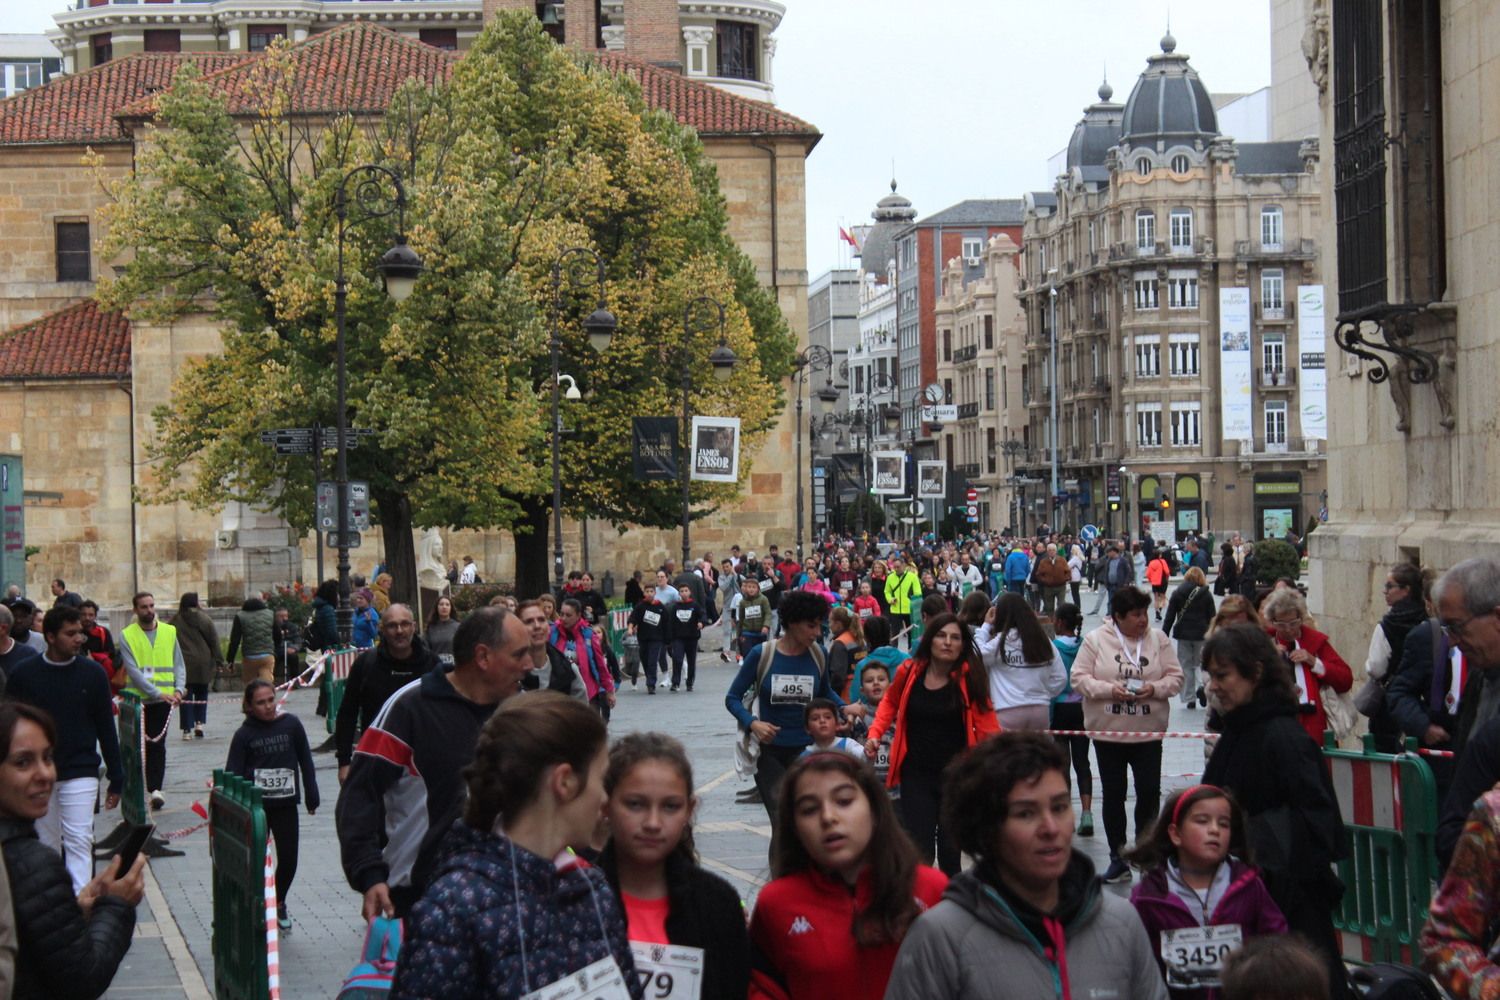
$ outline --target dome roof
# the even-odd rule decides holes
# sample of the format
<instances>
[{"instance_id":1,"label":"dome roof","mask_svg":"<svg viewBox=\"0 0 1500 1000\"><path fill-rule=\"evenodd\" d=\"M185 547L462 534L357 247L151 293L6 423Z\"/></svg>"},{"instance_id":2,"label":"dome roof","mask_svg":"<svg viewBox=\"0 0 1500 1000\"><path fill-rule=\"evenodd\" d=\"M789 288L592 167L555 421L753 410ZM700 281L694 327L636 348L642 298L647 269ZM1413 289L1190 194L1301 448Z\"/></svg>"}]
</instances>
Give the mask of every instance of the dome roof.
<instances>
[{"instance_id":1,"label":"dome roof","mask_svg":"<svg viewBox=\"0 0 1500 1000\"><path fill-rule=\"evenodd\" d=\"M1166 147L1175 144L1192 144L1199 141L1206 142L1219 134L1216 116L1209 93L1185 55L1176 52L1176 40L1169 32L1161 40L1161 52L1149 57L1147 67L1137 81L1124 107L1120 141L1132 146Z\"/></svg>"},{"instance_id":2,"label":"dome roof","mask_svg":"<svg viewBox=\"0 0 1500 1000\"><path fill-rule=\"evenodd\" d=\"M891 182L891 193L880 199L872 215L876 223L865 236L860 248L861 267L867 273L876 275L879 280L884 281L887 267L895 258L895 234L915 220L918 213L909 200L897 192L897 185L894 178Z\"/></svg>"},{"instance_id":3,"label":"dome roof","mask_svg":"<svg viewBox=\"0 0 1500 1000\"><path fill-rule=\"evenodd\" d=\"M871 217L877 222L909 222L915 220L917 214L911 202L897 192L897 182L893 179L890 185L891 193L880 199Z\"/></svg>"},{"instance_id":4,"label":"dome roof","mask_svg":"<svg viewBox=\"0 0 1500 1000\"><path fill-rule=\"evenodd\" d=\"M1067 147L1066 166L1069 171L1079 167L1104 165L1108 150L1119 142L1121 133L1122 105L1110 102L1114 92L1106 80L1098 90L1099 101L1085 109L1084 117L1077 124Z\"/></svg>"}]
</instances>

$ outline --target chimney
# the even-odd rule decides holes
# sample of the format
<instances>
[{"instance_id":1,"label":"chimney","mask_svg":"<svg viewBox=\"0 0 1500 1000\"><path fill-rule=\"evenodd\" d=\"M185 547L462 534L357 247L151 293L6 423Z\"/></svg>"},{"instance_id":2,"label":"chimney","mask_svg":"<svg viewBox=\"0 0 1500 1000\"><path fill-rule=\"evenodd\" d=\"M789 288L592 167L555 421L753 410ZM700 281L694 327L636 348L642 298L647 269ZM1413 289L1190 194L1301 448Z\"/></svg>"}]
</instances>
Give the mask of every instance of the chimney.
<instances>
[{"instance_id":1,"label":"chimney","mask_svg":"<svg viewBox=\"0 0 1500 1000\"><path fill-rule=\"evenodd\" d=\"M483 20L485 24L490 23L499 12L507 10L527 10L535 13L535 0L483 0Z\"/></svg>"},{"instance_id":2,"label":"chimney","mask_svg":"<svg viewBox=\"0 0 1500 1000\"><path fill-rule=\"evenodd\" d=\"M565 44L584 51L597 51L599 47L599 0L566 0L564 22Z\"/></svg>"},{"instance_id":3,"label":"chimney","mask_svg":"<svg viewBox=\"0 0 1500 1000\"><path fill-rule=\"evenodd\" d=\"M680 55L681 37L677 0L624 0L625 38L625 55L681 72L682 64Z\"/></svg>"}]
</instances>

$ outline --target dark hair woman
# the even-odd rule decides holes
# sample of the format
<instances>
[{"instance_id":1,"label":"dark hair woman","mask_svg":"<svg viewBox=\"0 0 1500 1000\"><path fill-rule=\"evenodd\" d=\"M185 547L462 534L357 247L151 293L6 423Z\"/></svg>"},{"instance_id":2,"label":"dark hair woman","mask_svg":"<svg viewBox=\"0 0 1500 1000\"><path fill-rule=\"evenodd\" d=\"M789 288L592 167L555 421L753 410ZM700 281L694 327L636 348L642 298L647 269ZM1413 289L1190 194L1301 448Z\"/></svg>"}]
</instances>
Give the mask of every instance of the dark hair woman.
<instances>
[{"instance_id":1,"label":"dark hair woman","mask_svg":"<svg viewBox=\"0 0 1500 1000\"><path fill-rule=\"evenodd\" d=\"M602 872L565 853L569 847L588 847L601 824L607 751L605 725L590 705L549 690L509 697L484 726L465 776L469 792L462 819L449 832L432 881L408 917L391 998L522 996L583 972L592 984L616 980L615 992L642 997L619 905Z\"/></svg>"},{"instance_id":2,"label":"dark hair woman","mask_svg":"<svg viewBox=\"0 0 1500 1000\"><path fill-rule=\"evenodd\" d=\"M889 798L869 764L840 751L820 751L799 759L786 774L773 828L772 871L775 879L761 890L751 919L752 973L750 997L792 1000L829 1000L842 997L882 997L902 939L921 911L937 903L947 882L946 876L920 864L916 852L898 824Z\"/></svg>"},{"instance_id":3,"label":"dark hair woman","mask_svg":"<svg viewBox=\"0 0 1500 1000\"><path fill-rule=\"evenodd\" d=\"M1138 1000L1167 1000L1166 988L1136 914L1126 900L1100 889L1092 861L1072 846L1074 816L1065 753L1047 736L1034 733L1005 733L971 750L946 775L944 820L963 850L976 864L953 879L943 897L908 933L884 997L888 1000L1006 1000L1011 997L1120 996Z\"/></svg>"},{"instance_id":4,"label":"dark hair woman","mask_svg":"<svg viewBox=\"0 0 1500 1000\"><path fill-rule=\"evenodd\" d=\"M1402 739L1402 730L1396 716L1389 710L1386 692L1398 671L1408 636L1427 619L1427 595L1430 574L1412 562L1392 566L1383 584L1383 597L1387 609L1372 633L1365 666L1368 683L1377 685L1380 692L1374 711L1369 714L1369 728L1375 739L1377 750L1384 753L1398 753Z\"/></svg>"},{"instance_id":5,"label":"dark hair woman","mask_svg":"<svg viewBox=\"0 0 1500 1000\"><path fill-rule=\"evenodd\" d=\"M1167 731L1171 698L1182 688L1182 673L1170 638L1151 626L1147 611L1153 599L1137 587L1125 586L1110 595L1110 621L1086 635L1072 665L1071 681L1075 690L1083 696L1085 727L1093 732L1102 788L1102 814L1111 862L1103 877L1106 882L1130 881L1132 871L1119 855L1127 843L1125 805L1128 788L1127 769L1135 784L1136 802L1134 818L1137 837L1147 833L1159 808L1162 741L1159 734Z\"/></svg>"},{"instance_id":6,"label":"dark hair woman","mask_svg":"<svg viewBox=\"0 0 1500 1000\"><path fill-rule=\"evenodd\" d=\"M1068 669L1059 650L1055 648L1037 616L1027 601L1018 594L1006 593L999 596L974 638L988 673L991 698L1001 730L1042 730L1048 728L1051 702L1068 684Z\"/></svg>"},{"instance_id":7,"label":"dark hair woman","mask_svg":"<svg viewBox=\"0 0 1500 1000\"><path fill-rule=\"evenodd\" d=\"M0 842L14 907L15 934L21 945L16 953L13 997L17 1000L50 1000L57 997L96 999L106 991L130 945L136 918L135 908L143 897L145 856L140 854L127 874L119 871L120 858L115 857L103 873L88 883L75 895L72 881L61 854L39 842L33 824L47 812L56 777L52 754L57 738L51 717L42 710L18 701L0 703Z\"/></svg>"},{"instance_id":8,"label":"dark hair woman","mask_svg":"<svg viewBox=\"0 0 1500 1000\"><path fill-rule=\"evenodd\" d=\"M309 650L327 650L336 649L340 644L337 620L337 610L339 603L339 585L337 580L329 579L319 584L312 602L312 615L307 637Z\"/></svg>"},{"instance_id":9,"label":"dark hair woman","mask_svg":"<svg viewBox=\"0 0 1500 1000\"><path fill-rule=\"evenodd\" d=\"M1229 790L1244 810L1249 830L1249 840L1269 891L1293 932L1302 934L1322 955L1334 984L1344 982L1342 961L1330 914L1344 891L1331 865L1345 854L1343 824L1335 794L1318 745L1310 738L1298 719L1298 689L1280 652L1266 632L1244 623L1215 630L1202 650L1210 704L1218 710L1223 732L1204 771L1203 782ZM1335 987L1335 998L1345 995Z\"/></svg>"},{"instance_id":10,"label":"dark hair woman","mask_svg":"<svg viewBox=\"0 0 1500 1000\"><path fill-rule=\"evenodd\" d=\"M959 853L950 836L940 827L942 773L950 762L968 748L999 731L989 692L990 686L969 629L953 614L942 614L930 619L915 654L897 669L867 735L866 752L873 759L887 730L892 731L887 785L901 789L899 814L923 861L930 864L935 850L939 868L951 875L959 870Z\"/></svg>"}]
</instances>

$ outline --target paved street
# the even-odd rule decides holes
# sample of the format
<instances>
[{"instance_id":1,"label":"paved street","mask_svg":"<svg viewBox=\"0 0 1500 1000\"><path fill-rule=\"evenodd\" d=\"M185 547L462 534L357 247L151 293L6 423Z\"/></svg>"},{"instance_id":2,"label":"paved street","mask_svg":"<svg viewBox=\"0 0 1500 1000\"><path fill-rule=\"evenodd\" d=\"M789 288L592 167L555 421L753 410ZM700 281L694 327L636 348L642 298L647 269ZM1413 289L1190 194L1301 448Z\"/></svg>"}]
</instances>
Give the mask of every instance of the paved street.
<instances>
[{"instance_id":1,"label":"paved street","mask_svg":"<svg viewBox=\"0 0 1500 1000\"><path fill-rule=\"evenodd\" d=\"M691 751L701 803L694 834L705 863L728 879L749 902L768 876L769 825L762 807L735 804L735 793L747 785L732 772L733 723L722 702L732 669L719 661L716 651L704 649L696 691L646 697L644 687L623 691L611 727L617 733L653 727L679 736ZM212 996L210 867L207 830L199 830L176 841L186 856L154 861L134 945L106 997L204 1000ZM289 905L295 926L281 941L282 996L299 998L334 997L363 940L358 898L348 887L341 873L333 817L337 787L332 754L317 754L319 781L326 802L315 817L302 816L301 862ZM174 719L168 747L167 808L156 815L159 829L172 832L200 822L190 810L193 801L207 801L212 769L222 766L239 716L237 695L212 695L206 740L182 742ZM1190 784L1202 768L1201 742L1169 739L1164 752L1164 791ZM316 693L300 690L289 699L289 708L302 719L315 746L323 740L322 720L313 715ZM1102 869L1107 857L1101 825L1097 836L1075 841ZM1181 712L1174 707L1173 729L1199 730L1204 714L1200 709ZM1095 766L1095 821L1099 825L1098 774ZM99 820L101 835L114 825L114 815ZM1092 607L1091 595L1085 594L1085 610ZM1129 885L1110 888L1126 894ZM1099 621L1090 615L1087 629Z\"/></svg>"}]
</instances>

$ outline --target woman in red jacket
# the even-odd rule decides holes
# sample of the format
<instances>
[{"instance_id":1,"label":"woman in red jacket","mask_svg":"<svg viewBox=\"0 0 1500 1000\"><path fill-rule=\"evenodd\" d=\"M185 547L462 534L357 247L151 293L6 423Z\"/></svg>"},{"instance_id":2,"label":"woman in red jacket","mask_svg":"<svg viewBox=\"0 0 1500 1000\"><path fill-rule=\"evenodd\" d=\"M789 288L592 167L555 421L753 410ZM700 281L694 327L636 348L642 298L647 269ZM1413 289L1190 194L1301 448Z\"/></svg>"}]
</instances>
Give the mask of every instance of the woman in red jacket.
<instances>
[{"instance_id":1,"label":"woman in red jacket","mask_svg":"<svg viewBox=\"0 0 1500 1000\"><path fill-rule=\"evenodd\" d=\"M1308 612L1303 596L1295 589L1288 587L1274 590L1264 601L1260 612L1269 626L1267 630L1290 665L1298 693L1300 722L1319 747L1323 746L1323 734L1329 725L1322 699L1322 688L1326 686L1341 694L1350 691L1353 681L1352 670L1331 645L1328 636L1307 626Z\"/></svg>"},{"instance_id":2,"label":"woman in red jacket","mask_svg":"<svg viewBox=\"0 0 1500 1000\"><path fill-rule=\"evenodd\" d=\"M948 879L941 873L918 863L915 849L900 830L889 798L869 764L840 750L810 753L794 762L782 782L773 836L772 869L775 878L759 892L750 923L751 963L750 1000L877 1000L884 995L900 945L913 920L940 900Z\"/></svg>"},{"instance_id":3,"label":"woman in red jacket","mask_svg":"<svg viewBox=\"0 0 1500 1000\"><path fill-rule=\"evenodd\" d=\"M904 827L911 836L924 863L932 863L935 847L938 867L951 876L960 870L960 855L950 836L940 828L942 773L951 760L986 737L1001 731L990 700L990 685L970 629L953 614L940 614L929 620L914 656L897 669L868 733L866 749L872 760L885 732L892 731L888 787L900 790L898 809Z\"/></svg>"}]
</instances>

